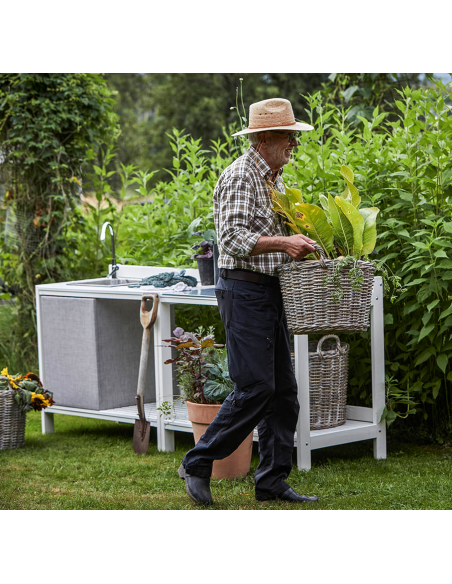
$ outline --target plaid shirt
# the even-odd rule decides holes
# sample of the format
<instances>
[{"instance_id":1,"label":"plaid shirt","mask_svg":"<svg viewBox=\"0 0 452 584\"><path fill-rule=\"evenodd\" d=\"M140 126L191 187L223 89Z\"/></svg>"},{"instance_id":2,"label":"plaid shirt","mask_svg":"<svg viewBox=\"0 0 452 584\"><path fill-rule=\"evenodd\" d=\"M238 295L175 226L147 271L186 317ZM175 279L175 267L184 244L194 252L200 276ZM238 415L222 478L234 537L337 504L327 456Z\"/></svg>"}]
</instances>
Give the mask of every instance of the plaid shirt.
<instances>
[{"instance_id":1,"label":"plaid shirt","mask_svg":"<svg viewBox=\"0 0 452 584\"><path fill-rule=\"evenodd\" d=\"M272 202L266 182L272 174L270 167L261 155L251 146L245 154L240 157L223 171L214 190L214 217L219 250L219 267L230 269L245 269L276 276L276 267L291 260L290 256L282 252L261 254L256 256L250 255L260 236L287 236L287 230L282 218L272 210ZM279 170L275 185L276 191L285 192L281 177L282 169Z\"/></svg>"}]
</instances>

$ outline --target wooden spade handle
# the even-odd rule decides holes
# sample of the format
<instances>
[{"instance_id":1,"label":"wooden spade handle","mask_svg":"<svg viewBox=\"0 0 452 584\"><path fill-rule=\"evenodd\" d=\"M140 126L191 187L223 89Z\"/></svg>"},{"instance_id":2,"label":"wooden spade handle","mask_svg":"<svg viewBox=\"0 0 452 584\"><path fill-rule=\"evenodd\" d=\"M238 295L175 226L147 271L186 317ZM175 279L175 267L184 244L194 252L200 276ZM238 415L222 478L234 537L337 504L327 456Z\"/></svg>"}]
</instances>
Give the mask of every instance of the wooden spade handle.
<instances>
[{"instance_id":1,"label":"wooden spade handle","mask_svg":"<svg viewBox=\"0 0 452 584\"><path fill-rule=\"evenodd\" d=\"M157 316L159 301L159 297L157 293L146 293L142 295L141 303L140 316L140 320L142 325L144 329L151 329L155 322ZM153 306L152 313L146 310L146 300L153 300Z\"/></svg>"}]
</instances>

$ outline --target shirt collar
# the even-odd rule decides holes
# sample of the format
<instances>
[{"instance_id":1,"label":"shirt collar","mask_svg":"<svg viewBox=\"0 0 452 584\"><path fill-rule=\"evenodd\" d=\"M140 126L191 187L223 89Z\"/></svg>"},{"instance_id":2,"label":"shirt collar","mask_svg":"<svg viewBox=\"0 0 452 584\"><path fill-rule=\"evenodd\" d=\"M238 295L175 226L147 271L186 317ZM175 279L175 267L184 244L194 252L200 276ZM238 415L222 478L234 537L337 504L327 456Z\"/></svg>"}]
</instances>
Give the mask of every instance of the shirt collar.
<instances>
[{"instance_id":1,"label":"shirt collar","mask_svg":"<svg viewBox=\"0 0 452 584\"><path fill-rule=\"evenodd\" d=\"M268 164L258 151L251 145L248 150L248 154L255 162L257 169L261 175L265 180L269 180L272 174L271 169ZM276 178L280 177L283 171L283 168L279 168Z\"/></svg>"}]
</instances>

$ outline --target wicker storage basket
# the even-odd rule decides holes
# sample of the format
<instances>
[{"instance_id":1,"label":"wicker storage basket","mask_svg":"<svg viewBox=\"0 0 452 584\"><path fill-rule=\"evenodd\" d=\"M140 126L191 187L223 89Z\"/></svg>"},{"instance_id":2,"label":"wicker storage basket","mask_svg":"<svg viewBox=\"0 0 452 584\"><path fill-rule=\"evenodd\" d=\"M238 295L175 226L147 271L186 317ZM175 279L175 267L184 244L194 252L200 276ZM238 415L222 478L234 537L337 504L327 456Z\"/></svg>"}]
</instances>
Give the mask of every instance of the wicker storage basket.
<instances>
[{"instance_id":1,"label":"wicker storage basket","mask_svg":"<svg viewBox=\"0 0 452 584\"><path fill-rule=\"evenodd\" d=\"M346 423L346 405L348 374L348 360L349 344L341 344L339 338L335 335L324 335L317 344L314 340L309 342L309 382L310 404L310 430L317 430L336 427Z\"/></svg>"},{"instance_id":2,"label":"wicker storage basket","mask_svg":"<svg viewBox=\"0 0 452 584\"><path fill-rule=\"evenodd\" d=\"M285 264L279 267L278 272L289 331L293 334L298 334L340 332L356 332L368 330L370 323L370 315L371 297L373 285L374 266L371 262L358 261L357 265L362 270L364 281L360 291L356 291L350 286L349 273L351 266L345 266L340 272L339 276L340 284L344 294L341 300L335 303L332 294L335 288L331 280L324 284L325 277L332 275L334 266L338 261L325 259L322 249L320 261L310 260Z\"/></svg>"},{"instance_id":3,"label":"wicker storage basket","mask_svg":"<svg viewBox=\"0 0 452 584\"><path fill-rule=\"evenodd\" d=\"M26 414L22 413L14 398L15 392L11 389L7 390L0 390L0 449L10 449L23 446L25 441L25 436Z\"/></svg>"}]
</instances>

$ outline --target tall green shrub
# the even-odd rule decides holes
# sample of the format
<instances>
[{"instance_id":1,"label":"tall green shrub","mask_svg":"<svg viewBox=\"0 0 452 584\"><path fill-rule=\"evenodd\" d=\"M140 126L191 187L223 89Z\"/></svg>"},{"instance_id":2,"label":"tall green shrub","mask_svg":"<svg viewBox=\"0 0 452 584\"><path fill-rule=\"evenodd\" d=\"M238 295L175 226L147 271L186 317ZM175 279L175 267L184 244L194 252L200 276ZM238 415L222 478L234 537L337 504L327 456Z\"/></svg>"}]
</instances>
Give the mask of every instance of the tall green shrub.
<instances>
[{"instance_id":1,"label":"tall green shrub","mask_svg":"<svg viewBox=\"0 0 452 584\"><path fill-rule=\"evenodd\" d=\"M362 129L349 127L345 110L322 105L320 93L308 97L308 112L316 130L305 134L292 164L285 174L286 184L300 187L309 201L319 204L321 194L341 194L338 180L340 165L347 164L355 171L355 182L366 206L379 206L377 245L374 256L401 278L406 291L392 304L390 295L385 298L386 363L388 372L396 378L401 388L421 404L418 409L425 419L431 417L431 427L450 427L452 370L450 364L452 357L452 254L451 250L452 164L450 145L452 141L452 117L450 113L450 87L437 80L433 86L413 90L408 87L399 92L399 99L395 102L399 112L397 120L389 122L378 107L374 108L370 121L361 117ZM367 348L356 340L352 353L360 358L355 359L351 382L354 395L366 401L370 400L370 355Z\"/></svg>"},{"instance_id":2,"label":"tall green shrub","mask_svg":"<svg viewBox=\"0 0 452 584\"><path fill-rule=\"evenodd\" d=\"M67 244L65 237L79 193L79 187L84 173L83 166L89 150L97 151L101 145L113 143L118 133L117 117L112 110L113 100L103 78L96 74L0 74L0 173L7 190L5 200L11 210L10 216L14 220L13 238L2 245L0 275L17 293L18 321L15 334L23 335L32 331L35 324L34 288L37 283L62 279Z\"/></svg>"}]
</instances>

